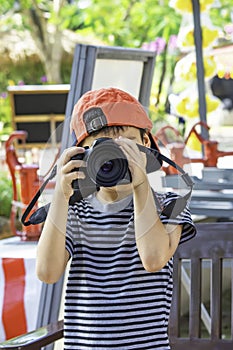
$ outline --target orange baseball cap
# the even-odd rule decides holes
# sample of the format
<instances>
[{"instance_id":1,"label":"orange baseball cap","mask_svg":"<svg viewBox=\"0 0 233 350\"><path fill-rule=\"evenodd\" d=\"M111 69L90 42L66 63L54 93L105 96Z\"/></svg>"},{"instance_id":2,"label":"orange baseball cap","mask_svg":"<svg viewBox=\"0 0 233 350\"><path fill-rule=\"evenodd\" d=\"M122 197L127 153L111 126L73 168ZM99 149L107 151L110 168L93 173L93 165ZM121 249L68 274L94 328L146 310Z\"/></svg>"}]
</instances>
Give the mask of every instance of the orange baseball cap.
<instances>
[{"instance_id":1,"label":"orange baseball cap","mask_svg":"<svg viewBox=\"0 0 233 350\"><path fill-rule=\"evenodd\" d=\"M112 88L102 88L98 90L92 90L87 92L83 95L81 97L75 105L73 111L70 126L71 132L74 131L77 141L77 145L92 133L102 129L103 127L110 126L132 126L138 128L147 130L151 141L151 147L159 151L155 138L151 133L151 130L153 125L141 103L138 100L128 93L120 89L110 87Z\"/></svg>"}]
</instances>

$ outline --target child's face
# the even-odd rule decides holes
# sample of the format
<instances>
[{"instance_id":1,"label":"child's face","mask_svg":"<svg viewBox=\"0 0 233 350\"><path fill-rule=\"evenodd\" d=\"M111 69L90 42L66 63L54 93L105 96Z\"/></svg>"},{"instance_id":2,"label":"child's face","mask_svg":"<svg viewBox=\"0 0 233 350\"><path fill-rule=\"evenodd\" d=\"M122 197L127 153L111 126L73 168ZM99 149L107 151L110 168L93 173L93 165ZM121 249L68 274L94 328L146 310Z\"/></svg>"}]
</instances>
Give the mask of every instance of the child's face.
<instances>
[{"instance_id":1,"label":"child's face","mask_svg":"<svg viewBox=\"0 0 233 350\"><path fill-rule=\"evenodd\" d=\"M105 137L109 137L113 139L115 139L121 136L128 139L135 141L135 143L142 144L148 147L150 147L150 143L149 136L145 134L142 141L140 130L137 128L129 126L130 127L124 127L124 130L118 130L117 132L110 129L107 131L100 131L97 135L93 136L91 135L87 137L86 138L82 143L82 147L88 146L91 147L94 141L98 138Z\"/></svg>"}]
</instances>

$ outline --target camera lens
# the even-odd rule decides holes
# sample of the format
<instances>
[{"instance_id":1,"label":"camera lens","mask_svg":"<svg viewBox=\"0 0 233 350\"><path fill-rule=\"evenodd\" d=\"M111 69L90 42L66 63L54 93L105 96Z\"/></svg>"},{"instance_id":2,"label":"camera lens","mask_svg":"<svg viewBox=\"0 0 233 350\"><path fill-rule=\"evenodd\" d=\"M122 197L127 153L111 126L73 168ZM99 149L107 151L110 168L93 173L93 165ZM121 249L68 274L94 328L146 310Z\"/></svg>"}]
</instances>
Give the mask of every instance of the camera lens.
<instances>
[{"instance_id":1,"label":"camera lens","mask_svg":"<svg viewBox=\"0 0 233 350\"><path fill-rule=\"evenodd\" d=\"M130 183L131 179L130 173L128 167L128 162L126 157L118 145L111 139L107 139L102 141L95 145L89 155L87 162L87 171L89 176L98 186L109 187L114 186L119 183Z\"/></svg>"},{"instance_id":2,"label":"camera lens","mask_svg":"<svg viewBox=\"0 0 233 350\"><path fill-rule=\"evenodd\" d=\"M112 171L113 169L113 163L111 160L106 162L100 167L102 168L100 168L102 172L107 174L108 173Z\"/></svg>"}]
</instances>

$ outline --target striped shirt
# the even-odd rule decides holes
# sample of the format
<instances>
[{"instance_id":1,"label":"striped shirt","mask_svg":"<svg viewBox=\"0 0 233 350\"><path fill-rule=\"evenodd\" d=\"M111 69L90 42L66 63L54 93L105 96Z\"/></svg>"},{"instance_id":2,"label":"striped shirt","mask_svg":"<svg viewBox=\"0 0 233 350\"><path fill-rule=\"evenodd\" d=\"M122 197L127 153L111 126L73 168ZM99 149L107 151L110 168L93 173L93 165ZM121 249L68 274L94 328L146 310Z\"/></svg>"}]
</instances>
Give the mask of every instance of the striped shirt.
<instances>
[{"instance_id":1,"label":"striped shirt","mask_svg":"<svg viewBox=\"0 0 233 350\"><path fill-rule=\"evenodd\" d=\"M145 270L140 260L135 241L134 222L134 212L132 195L118 202L105 205L99 202L95 195L91 196L69 207L68 215L66 247L71 257L71 265L68 278L65 302L64 329L64 349L81 350L103 350L108 349L129 350L170 349L167 331L172 295L172 277L173 263L172 258L160 271L152 273ZM160 216L162 222L183 225L180 243L192 238L195 234L195 228L192 222L189 210L186 208L175 220ZM157 201L161 204L161 208L178 196L174 193L156 194Z\"/></svg>"}]
</instances>

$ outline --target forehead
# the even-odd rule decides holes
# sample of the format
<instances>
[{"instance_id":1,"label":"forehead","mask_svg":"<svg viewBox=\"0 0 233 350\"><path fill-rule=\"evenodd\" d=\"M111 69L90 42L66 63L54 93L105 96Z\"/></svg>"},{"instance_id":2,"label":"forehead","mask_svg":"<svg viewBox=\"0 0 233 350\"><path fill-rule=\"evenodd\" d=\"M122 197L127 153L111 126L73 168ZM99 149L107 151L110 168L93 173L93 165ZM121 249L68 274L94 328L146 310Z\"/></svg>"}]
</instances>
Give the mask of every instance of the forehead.
<instances>
[{"instance_id":1,"label":"forehead","mask_svg":"<svg viewBox=\"0 0 233 350\"><path fill-rule=\"evenodd\" d=\"M120 136L121 136L132 139L140 139L140 130L137 128L129 126L124 126L123 130L119 129L119 130L108 128L104 130L100 130L99 132L94 134L95 135L90 135L82 142L82 146L91 146L94 140L100 137L106 137L116 138Z\"/></svg>"}]
</instances>

